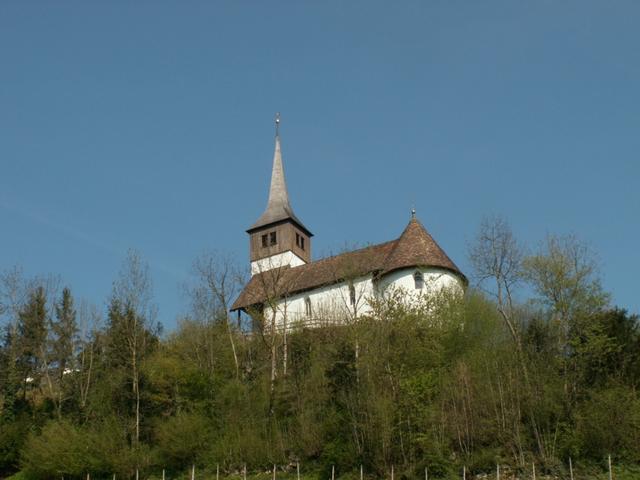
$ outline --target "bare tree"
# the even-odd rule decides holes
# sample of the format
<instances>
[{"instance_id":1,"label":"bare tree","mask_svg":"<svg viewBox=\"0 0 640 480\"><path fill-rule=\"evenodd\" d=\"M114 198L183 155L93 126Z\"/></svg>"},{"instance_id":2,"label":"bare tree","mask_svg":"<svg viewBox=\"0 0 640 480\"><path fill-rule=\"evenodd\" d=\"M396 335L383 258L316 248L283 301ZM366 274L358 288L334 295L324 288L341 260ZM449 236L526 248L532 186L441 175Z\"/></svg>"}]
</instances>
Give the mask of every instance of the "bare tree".
<instances>
[{"instance_id":1,"label":"bare tree","mask_svg":"<svg viewBox=\"0 0 640 480\"><path fill-rule=\"evenodd\" d=\"M344 321L346 320L347 325L354 336L354 360L356 375L356 381L360 383L360 369L359 365L360 349L360 340L357 325L359 318L367 304L371 302L372 291L369 287L375 288L373 278L369 280L371 265L375 264L375 254L373 248L366 247L362 248L345 248L343 253L335 257L332 263L332 270L333 280L336 285L341 304L337 312L332 312Z\"/></svg>"},{"instance_id":2,"label":"bare tree","mask_svg":"<svg viewBox=\"0 0 640 480\"><path fill-rule=\"evenodd\" d=\"M524 256L524 248L516 239L507 220L501 217L487 217L482 220L474 243L469 246L469 259L474 269L474 276L479 287L496 298L498 309L514 340L520 346L520 337L517 326L513 319L513 298L514 290L522 279L522 263Z\"/></svg>"},{"instance_id":3,"label":"bare tree","mask_svg":"<svg viewBox=\"0 0 640 480\"><path fill-rule=\"evenodd\" d=\"M278 342L279 338L278 331L283 330L283 375L286 375L288 356L287 336L288 322L288 298L296 279L296 275L292 274L289 265L272 264L269 269L260 268L257 274L258 286L263 299L260 305L251 309L249 313L254 322L254 326L258 331L270 351L271 368L270 373L270 411L272 414L276 380L278 376ZM278 316L282 317L282 325L278 325Z\"/></svg>"},{"instance_id":4,"label":"bare tree","mask_svg":"<svg viewBox=\"0 0 640 480\"><path fill-rule=\"evenodd\" d=\"M118 278L114 283L112 299L109 313L113 352L121 351L130 370L132 391L134 397L135 421L135 446L139 446L141 416L140 411L140 371L142 359L148 351L150 338L154 336L156 328L154 321L156 314L156 308L152 301L152 284L148 264L144 262L137 252L130 250L124 262Z\"/></svg>"},{"instance_id":5,"label":"bare tree","mask_svg":"<svg viewBox=\"0 0 640 480\"><path fill-rule=\"evenodd\" d=\"M584 321L590 322L592 315L605 307L609 301L609 294L603 290L598 273L598 268L594 253L582 242L574 236L560 236L548 235L534 254L523 260L523 276L531 285L538 296L539 302L549 309L552 318L559 327L559 347L565 351L566 358L570 359L571 339L584 334ZM576 377L570 374L571 369L570 360L562 363L564 372L564 391L568 405L576 401L578 386ZM549 435L552 439L552 446L555 442L555 435Z\"/></svg>"},{"instance_id":6,"label":"bare tree","mask_svg":"<svg viewBox=\"0 0 640 480\"><path fill-rule=\"evenodd\" d=\"M236 297L245 282L245 274L230 257L216 253L204 253L194 261L192 269L196 279L196 284L187 286L187 292L191 299L193 311L196 317L208 321L223 321L227 330L230 346L234 360L236 378L239 378L240 367L238 353L234 338L236 334L233 324L230 318L230 301Z\"/></svg>"},{"instance_id":7,"label":"bare tree","mask_svg":"<svg viewBox=\"0 0 640 480\"><path fill-rule=\"evenodd\" d=\"M355 324L367 304L368 296L372 293L369 288L369 281L370 269L374 262L374 254L371 248L365 247L363 248L345 248L341 254L335 256L330 264L334 283L336 284L340 301L339 311L333 313L344 321L345 315L349 324ZM340 288L342 283L346 288Z\"/></svg>"},{"instance_id":8,"label":"bare tree","mask_svg":"<svg viewBox=\"0 0 640 480\"><path fill-rule=\"evenodd\" d=\"M78 373L78 387L79 405L86 415L86 408L90 390L92 385L95 348L97 334L101 327L102 323L102 318L98 308L94 305L90 304L86 301L81 301L78 313L79 336Z\"/></svg>"},{"instance_id":9,"label":"bare tree","mask_svg":"<svg viewBox=\"0 0 640 480\"><path fill-rule=\"evenodd\" d=\"M530 378L527 355L524 349L521 332L514 315L514 308L513 295L514 289L522 279L522 267L524 256L524 249L515 238L509 224L504 218L498 217L482 219L475 243L469 247L469 259L475 270L475 277L480 287L495 297L497 302L498 310L506 325L515 343L518 361L526 388L527 394L530 398L534 389ZM544 459L547 455L547 450L544 438L532 402L528 402L528 415L531 422L538 449ZM493 283L487 288L487 282Z\"/></svg>"},{"instance_id":10,"label":"bare tree","mask_svg":"<svg viewBox=\"0 0 640 480\"><path fill-rule=\"evenodd\" d=\"M155 320L156 314L156 306L152 303L153 293L153 287L148 264L144 261L139 253L134 250L129 250L125 259L119 272L118 278L113 285L113 294L122 304L127 305L149 323Z\"/></svg>"},{"instance_id":11,"label":"bare tree","mask_svg":"<svg viewBox=\"0 0 640 480\"><path fill-rule=\"evenodd\" d=\"M26 282L23 276L22 269L16 266L11 269L4 272L0 273L0 319L6 324L10 326L16 324L18 311L25 302L27 295Z\"/></svg>"}]
</instances>

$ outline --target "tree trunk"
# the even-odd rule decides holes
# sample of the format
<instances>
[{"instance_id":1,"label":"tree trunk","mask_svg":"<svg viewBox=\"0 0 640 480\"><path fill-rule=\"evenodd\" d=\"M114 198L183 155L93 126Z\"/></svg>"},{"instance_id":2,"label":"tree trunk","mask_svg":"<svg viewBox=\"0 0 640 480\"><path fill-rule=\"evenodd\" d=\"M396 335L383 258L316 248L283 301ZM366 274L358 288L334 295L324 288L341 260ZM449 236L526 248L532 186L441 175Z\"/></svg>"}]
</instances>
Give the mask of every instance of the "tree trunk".
<instances>
[{"instance_id":1,"label":"tree trunk","mask_svg":"<svg viewBox=\"0 0 640 480\"><path fill-rule=\"evenodd\" d=\"M133 378L132 383L133 392L135 397L135 446L137 447L139 443L140 412L140 403L139 384L139 380L136 350L135 347L132 351L132 374Z\"/></svg>"},{"instance_id":2,"label":"tree trunk","mask_svg":"<svg viewBox=\"0 0 640 480\"><path fill-rule=\"evenodd\" d=\"M272 311L271 330L271 364L270 387L270 414L273 414L273 405L275 390L275 383L277 375L277 356L276 333L276 311L275 307Z\"/></svg>"},{"instance_id":3,"label":"tree trunk","mask_svg":"<svg viewBox=\"0 0 640 480\"><path fill-rule=\"evenodd\" d=\"M233 332L231 327L231 323L229 320L228 315L225 314L225 318L229 339L234 359L235 367L236 379L239 379L239 362L234 340L233 336Z\"/></svg>"},{"instance_id":4,"label":"tree trunk","mask_svg":"<svg viewBox=\"0 0 640 480\"><path fill-rule=\"evenodd\" d=\"M288 351L287 336L287 327L286 312L284 316L283 329L283 376L286 377L287 375Z\"/></svg>"}]
</instances>

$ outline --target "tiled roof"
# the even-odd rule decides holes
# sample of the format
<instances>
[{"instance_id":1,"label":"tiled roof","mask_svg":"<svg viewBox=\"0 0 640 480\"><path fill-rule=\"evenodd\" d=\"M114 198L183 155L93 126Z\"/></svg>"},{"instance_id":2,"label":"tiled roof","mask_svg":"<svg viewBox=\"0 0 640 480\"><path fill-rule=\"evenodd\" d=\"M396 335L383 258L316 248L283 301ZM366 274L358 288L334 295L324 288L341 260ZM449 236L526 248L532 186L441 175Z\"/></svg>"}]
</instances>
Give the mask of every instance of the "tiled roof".
<instances>
[{"instance_id":1,"label":"tiled roof","mask_svg":"<svg viewBox=\"0 0 640 480\"><path fill-rule=\"evenodd\" d=\"M415 267L436 267L448 270L458 275L466 282L466 278L416 218L412 218L400 237L395 240L330 257L296 267L277 268L254 275L232 306L232 310L244 309L254 305L263 303L267 300L305 291L336 283L349 278L356 278L371 274L382 276L399 269Z\"/></svg>"},{"instance_id":2,"label":"tiled roof","mask_svg":"<svg viewBox=\"0 0 640 480\"><path fill-rule=\"evenodd\" d=\"M396 241L393 249L385 262L383 275L402 268L421 266L422 267L440 267L454 272L462 276L462 274L457 267L416 218L413 217L401 235Z\"/></svg>"}]
</instances>

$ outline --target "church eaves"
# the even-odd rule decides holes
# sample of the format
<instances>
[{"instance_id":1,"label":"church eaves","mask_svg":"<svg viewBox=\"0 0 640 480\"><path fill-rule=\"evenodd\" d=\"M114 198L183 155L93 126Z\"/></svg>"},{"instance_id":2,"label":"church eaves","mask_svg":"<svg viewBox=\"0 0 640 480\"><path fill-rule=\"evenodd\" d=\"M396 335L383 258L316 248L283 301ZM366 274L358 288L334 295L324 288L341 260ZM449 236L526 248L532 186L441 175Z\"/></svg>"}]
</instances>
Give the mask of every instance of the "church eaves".
<instances>
[{"instance_id":1,"label":"church eaves","mask_svg":"<svg viewBox=\"0 0 640 480\"><path fill-rule=\"evenodd\" d=\"M294 222L310 236L313 236L310 232L295 215L290 204L284 173L281 150L279 133L276 133L275 144L275 148L269 194L267 206L263 214L259 218L247 231L249 233L266 226L289 220Z\"/></svg>"}]
</instances>

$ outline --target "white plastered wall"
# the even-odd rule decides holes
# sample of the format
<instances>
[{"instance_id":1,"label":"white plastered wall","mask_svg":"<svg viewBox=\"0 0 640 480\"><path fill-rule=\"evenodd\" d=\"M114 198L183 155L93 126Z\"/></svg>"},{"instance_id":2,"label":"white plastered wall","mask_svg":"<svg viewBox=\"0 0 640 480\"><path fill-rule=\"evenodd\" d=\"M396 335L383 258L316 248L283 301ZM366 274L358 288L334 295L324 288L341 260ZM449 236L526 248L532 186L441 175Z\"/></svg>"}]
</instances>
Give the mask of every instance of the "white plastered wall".
<instances>
[{"instance_id":1,"label":"white plastered wall","mask_svg":"<svg viewBox=\"0 0 640 480\"><path fill-rule=\"evenodd\" d=\"M371 309L368 300L372 298L383 298L385 294L395 291L401 290L408 295L407 302L420 301L421 296L438 293L444 289L452 289L460 293L464 293L464 285L460 277L447 270L432 268L409 268L392 272L381 279L376 286L372 280L371 276L358 278L352 281L355 293L355 304L351 304L351 299L348 282L343 282L300 293L290 295L277 303L276 324L283 328L286 319L287 328L291 328L302 323L309 325L317 324L319 320L329 323L340 323L351 320L360 315L369 313ZM423 274L424 286L421 290L415 288L414 273L419 271ZM307 314L306 302L308 297L311 304L311 315ZM270 316L269 311L264 314Z\"/></svg>"},{"instance_id":2,"label":"white plastered wall","mask_svg":"<svg viewBox=\"0 0 640 480\"><path fill-rule=\"evenodd\" d=\"M252 276L256 274L277 268L280 268L287 265L294 267L302 265L306 263L304 260L291 251L288 251L251 262L251 274Z\"/></svg>"},{"instance_id":3,"label":"white plastered wall","mask_svg":"<svg viewBox=\"0 0 640 480\"><path fill-rule=\"evenodd\" d=\"M315 319L321 319L328 322L340 322L365 313L369 311L368 299L375 295L373 284L369 276L352 280L355 296L355 303L351 303L349 283L343 282L292 295L278 303L277 323L281 326L284 322L286 313L287 324L292 326L301 322L308 324L313 323ZM311 316L307 315L306 302L308 297L311 307Z\"/></svg>"},{"instance_id":4,"label":"white plastered wall","mask_svg":"<svg viewBox=\"0 0 640 480\"><path fill-rule=\"evenodd\" d=\"M464 293L464 285L460 277L447 270L435 268L408 268L392 272L384 277L381 281L381 290L384 292L389 292L393 290L401 290L411 297L409 300L416 300L421 296L432 294L437 294L444 290L454 289L460 293ZM422 273L424 282L424 289L416 289L414 274L419 271Z\"/></svg>"}]
</instances>

